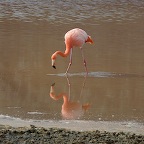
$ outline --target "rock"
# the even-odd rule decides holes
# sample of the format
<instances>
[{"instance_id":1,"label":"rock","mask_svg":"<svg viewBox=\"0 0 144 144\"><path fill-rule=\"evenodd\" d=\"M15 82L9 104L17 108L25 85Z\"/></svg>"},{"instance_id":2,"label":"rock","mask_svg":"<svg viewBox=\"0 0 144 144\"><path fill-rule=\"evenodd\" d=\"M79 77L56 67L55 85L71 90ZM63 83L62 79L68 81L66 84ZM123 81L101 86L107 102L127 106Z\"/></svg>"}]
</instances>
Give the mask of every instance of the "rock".
<instances>
[{"instance_id":1,"label":"rock","mask_svg":"<svg viewBox=\"0 0 144 144\"><path fill-rule=\"evenodd\" d=\"M28 143L33 144L56 143L54 144L66 143L73 144L71 143L81 144L85 144L89 143L89 144L93 143L110 144L114 144L125 143L130 144L128 143L134 144L132 143L139 144L144 144L144 137L143 135L139 135L121 132L114 132L112 133L104 131L105 132L101 132L97 130L95 131L83 131L85 132L73 131L64 129L54 128L45 129L45 128L36 127L33 125L31 125L30 128L15 128L4 126L0 126L1 127L0 132L0 142L1 144L10 143L17 143L26 144Z\"/></svg>"}]
</instances>

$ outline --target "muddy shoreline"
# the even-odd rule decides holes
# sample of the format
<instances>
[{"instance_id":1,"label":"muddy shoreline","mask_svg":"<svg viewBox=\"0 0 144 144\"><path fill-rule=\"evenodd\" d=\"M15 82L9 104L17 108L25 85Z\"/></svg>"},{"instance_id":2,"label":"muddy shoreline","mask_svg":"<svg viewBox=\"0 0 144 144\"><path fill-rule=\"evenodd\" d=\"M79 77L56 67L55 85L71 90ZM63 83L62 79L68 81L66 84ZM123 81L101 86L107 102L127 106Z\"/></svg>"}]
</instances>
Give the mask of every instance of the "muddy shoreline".
<instances>
[{"instance_id":1,"label":"muddy shoreline","mask_svg":"<svg viewBox=\"0 0 144 144\"><path fill-rule=\"evenodd\" d=\"M31 143L39 144L56 143L54 144L61 143L69 143L69 144L73 143L82 144L92 143L111 144L129 143L132 144L143 144L144 142L144 135L140 134L131 133L121 132L109 132L96 130L90 131L81 131L83 132L77 131L61 128L51 128L35 127L34 125L30 125L30 127L13 127L5 125L0 125L0 143L3 144L7 143L10 144L16 143L27 144L33 144Z\"/></svg>"}]
</instances>

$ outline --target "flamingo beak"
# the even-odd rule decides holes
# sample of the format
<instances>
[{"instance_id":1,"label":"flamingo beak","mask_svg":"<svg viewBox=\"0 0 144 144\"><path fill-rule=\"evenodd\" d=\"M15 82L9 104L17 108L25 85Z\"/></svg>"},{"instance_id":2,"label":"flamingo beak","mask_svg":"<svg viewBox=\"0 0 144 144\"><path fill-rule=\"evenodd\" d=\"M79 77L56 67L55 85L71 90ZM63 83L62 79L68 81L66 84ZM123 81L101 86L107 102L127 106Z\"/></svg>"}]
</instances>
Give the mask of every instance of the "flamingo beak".
<instances>
[{"instance_id":1,"label":"flamingo beak","mask_svg":"<svg viewBox=\"0 0 144 144\"><path fill-rule=\"evenodd\" d=\"M55 70L56 69L55 62L54 58L53 60L52 58L52 66Z\"/></svg>"},{"instance_id":2,"label":"flamingo beak","mask_svg":"<svg viewBox=\"0 0 144 144\"><path fill-rule=\"evenodd\" d=\"M56 69L56 66L53 65L52 67L55 69Z\"/></svg>"}]
</instances>

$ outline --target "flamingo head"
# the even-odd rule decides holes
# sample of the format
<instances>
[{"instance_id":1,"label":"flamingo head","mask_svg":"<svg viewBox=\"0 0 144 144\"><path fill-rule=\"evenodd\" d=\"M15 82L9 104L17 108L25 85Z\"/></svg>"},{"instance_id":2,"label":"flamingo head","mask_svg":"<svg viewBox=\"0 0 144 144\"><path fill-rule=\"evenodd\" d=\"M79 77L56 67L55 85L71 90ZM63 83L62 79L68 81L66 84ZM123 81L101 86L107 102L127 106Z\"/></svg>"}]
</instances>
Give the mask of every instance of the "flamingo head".
<instances>
[{"instance_id":1,"label":"flamingo head","mask_svg":"<svg viewBox=\"0 0 144 144\"><path fill-rule=\"evenodd\" d=\"M55 63L55 59L52 59L52 66L55 70L56 68Z\"/></svg>"},{"instance_id":2,"label":"flamingo head","mask_svg":"<svg viewBox=\"0 0 144 144\"><path fill-rule=\"evenodd\" d=\"M51 56L52 66L55 70L56 69L55 62L56 58L56 54L55 53Z\"/></svg>"}]
</instances>

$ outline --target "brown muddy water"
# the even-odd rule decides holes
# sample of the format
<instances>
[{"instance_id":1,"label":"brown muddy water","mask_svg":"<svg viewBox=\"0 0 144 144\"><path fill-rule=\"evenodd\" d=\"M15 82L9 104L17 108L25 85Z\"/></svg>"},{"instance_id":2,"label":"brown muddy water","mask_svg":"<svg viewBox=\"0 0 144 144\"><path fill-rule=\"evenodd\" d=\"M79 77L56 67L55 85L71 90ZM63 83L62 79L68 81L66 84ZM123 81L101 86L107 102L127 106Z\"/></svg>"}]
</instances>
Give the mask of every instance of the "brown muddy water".
<instances>
[{"instance_id":1,"label":"brown muddy water","mask_svg":"<svg viewBox=\"0 0 144 144\"><path fill-rule=\"evenodd\" d=\"M114 121L119 122L126 121L144 123L144 36L144 3L136 0L104 1L97 0L89 1L74 1L70 2L60 1L48 1L44 0L40 1L17 1L13 0L5 1L0 1L0 116L4 121L9 117L13 117L22 119L41 120L68 120L66 119L89 121ZM76 27L84 29L93 39L94 45L84 44L84 52L87 63L89 74L85 80L84 68L79 47L73 50L73 62L69 72L68 78L64 75L69 61L69 57L65 58L58 57L56 64L57 68L56 70L51 67L51 55L57 50L65 51L64 35L67 31ZM54 82L56 84L51 86Z\"/></svg>"}]
</instances>

